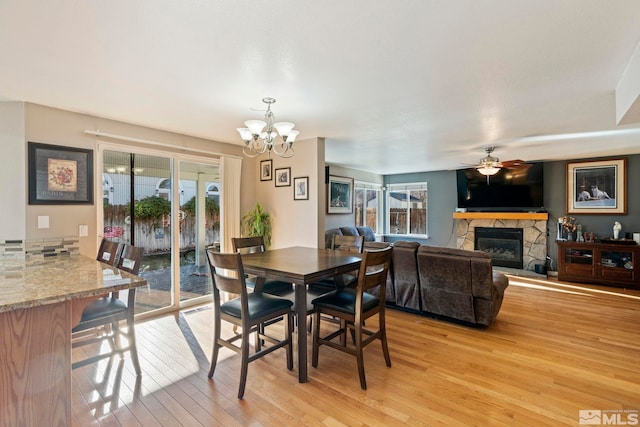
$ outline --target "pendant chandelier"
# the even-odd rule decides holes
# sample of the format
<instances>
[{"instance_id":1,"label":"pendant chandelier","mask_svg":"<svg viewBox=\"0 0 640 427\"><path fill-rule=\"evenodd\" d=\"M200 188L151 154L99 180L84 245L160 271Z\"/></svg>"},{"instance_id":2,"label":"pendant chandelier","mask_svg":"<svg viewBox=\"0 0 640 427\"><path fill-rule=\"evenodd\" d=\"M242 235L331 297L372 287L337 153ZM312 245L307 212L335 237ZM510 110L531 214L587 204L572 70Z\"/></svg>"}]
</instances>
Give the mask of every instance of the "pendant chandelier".
<instances>
[{"instance_id":1,"label":"pendant chandelier","mask_svg":"<svg viewBox=\"0 0 640 427\"><path fill-rule=\"evenodd\" d=\"M265 120L249 120L245 122L246 128L237 128L244 143L243 152L247 157L256 157L266 152L270 157L272 152L281 157L288 158L294 156L293 143L299 131L293 130L294 124L289 122L278 122L274 123L275 117L271 109L271 105L277 101L273 98L267 97L262 100L267 105L267 109L265 113Z\"/></svg>"}]
</instances>

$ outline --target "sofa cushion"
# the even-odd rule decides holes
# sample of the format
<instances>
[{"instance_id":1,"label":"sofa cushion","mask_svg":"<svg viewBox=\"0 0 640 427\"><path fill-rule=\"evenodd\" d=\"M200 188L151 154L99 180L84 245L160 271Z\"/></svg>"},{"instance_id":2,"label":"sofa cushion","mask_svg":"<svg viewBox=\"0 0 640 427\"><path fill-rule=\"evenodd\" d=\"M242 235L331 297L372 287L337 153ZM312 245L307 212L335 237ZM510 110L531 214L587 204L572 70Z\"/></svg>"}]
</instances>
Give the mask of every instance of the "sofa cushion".
<instances>
[{"instance_id":1,"label":"sofa cushion","mask_svg":"<svg viewBox=\"0 0 640 427\"><path fill-rule=\"evenodd\" d=\"M343 235L348 236L358 236L360 235L356 227L354 226L349 226L347 227L340 227L340 229Z\"/></svg>"},{"instance_id":2,"label":"sofa cushion","mask_svg":"<svg viewBox=\"0 0 640 427\"><path fill-rule=\"evenodd\" d=\"M335 235L343 235L342 231L338 228L334 228L325 231L325 249L331 249L332 245L333 237Z\"/></svg>"},{"instance_id":3,"label":"sofa cushion","mask_svg":"<svg viewBox=\"0 0 640 427\"><path fill-rule=\"evenodd\" d=\"M406 241L396 241L393 245L392 259L393 269L393 284L395 292L395 302L396 306L416 310L421 310L420 297L420 291L416 258L416 252L420 244L416 242Z\"/></svg>"},{"instance_id":4,"label":"sofa cushion","mask_svg":"<svg viewBox=\"0 0 640 427\"><path fill-rule=\"evenodd\" d=\"M365 242L371 242L375 241L375 234L374 230L370 227L364 226L357 226L356 228L359 234L363 236L364 236L364 238Z\"/></svg>"},{"instance_id":5,"label":"sofa cushion","mask_svg":"<svg viewBox=\"0 0 640 427\"><path fill-rule=\"evenodd\" d=\"M437 254L449 255L458 256L469 257L490 258L489 254L483 251L477 250L468 250L442 247L422 245L419 249L419 252L427 252Z\"/></svg>"}]
</instances>

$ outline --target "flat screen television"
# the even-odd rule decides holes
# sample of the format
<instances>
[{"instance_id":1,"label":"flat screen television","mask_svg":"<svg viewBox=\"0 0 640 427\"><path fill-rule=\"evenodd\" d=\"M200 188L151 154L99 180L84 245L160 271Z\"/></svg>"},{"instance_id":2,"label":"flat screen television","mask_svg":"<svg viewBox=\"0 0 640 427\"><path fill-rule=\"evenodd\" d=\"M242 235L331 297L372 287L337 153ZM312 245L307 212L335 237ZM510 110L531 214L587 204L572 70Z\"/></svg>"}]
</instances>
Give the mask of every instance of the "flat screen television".
<instances>
[{"instance_id":1,"label":"flat screen television","mask_svg":"<svg viewBox=\"0 0 640 427\"><path fill-rule=\"evenodd\" d=\"M490 176L487 183L487 177L481 174L474 168L457 170L457 186L458 208L463 208L469 211L533 212L544 211L543 202L543 162L525 163L511 167L503 167L496 175Z\"/></svg>"}]
</instances>

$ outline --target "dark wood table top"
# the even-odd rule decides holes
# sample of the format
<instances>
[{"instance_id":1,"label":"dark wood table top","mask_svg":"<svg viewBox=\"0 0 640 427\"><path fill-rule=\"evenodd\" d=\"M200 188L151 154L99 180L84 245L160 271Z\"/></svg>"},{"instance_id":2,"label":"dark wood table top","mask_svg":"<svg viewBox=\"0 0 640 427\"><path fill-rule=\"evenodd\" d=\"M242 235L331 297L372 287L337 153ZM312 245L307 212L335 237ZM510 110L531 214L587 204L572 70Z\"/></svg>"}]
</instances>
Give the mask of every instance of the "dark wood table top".
<instances>
[{"instance_id":1,"label":"dark wood table top","mask_svg":"<svg viewBox=\"0 0 640 427\"><path fill-rule=\"evenodd\" d=\"M305 247L289 247L280 249L271 250L261 253L246 254L242 256L245 272L262 276L267 276L272 279L290 282L300 285L312 283L325 278L357 269L361 262L360 254Z\"/></svg>"}]
</instances>

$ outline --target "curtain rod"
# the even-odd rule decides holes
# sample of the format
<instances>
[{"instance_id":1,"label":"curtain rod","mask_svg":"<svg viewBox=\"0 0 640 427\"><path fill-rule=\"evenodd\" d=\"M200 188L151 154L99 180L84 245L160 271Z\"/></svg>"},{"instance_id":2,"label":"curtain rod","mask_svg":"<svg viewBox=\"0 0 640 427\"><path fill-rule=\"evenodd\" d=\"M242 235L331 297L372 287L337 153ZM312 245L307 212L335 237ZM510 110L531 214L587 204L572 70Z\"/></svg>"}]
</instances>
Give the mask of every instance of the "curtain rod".
<instances>
[{"instance_id":1,"label":"curtain rod","mask_svg":"<svg viewBox=\"0 0 640 427\"><path fill-rule=\"evenodd\" d=\"M120 140L158 146L166 147L176 149L180 149L188 151L220 156L235 158L243 158L240 156L219 153L200 149L199 149L165 143L134 137L120 135L103 132L99 130L93 130L85 129L84 133L100 137L105 137Z\"/></svg>"}]
</instances>

